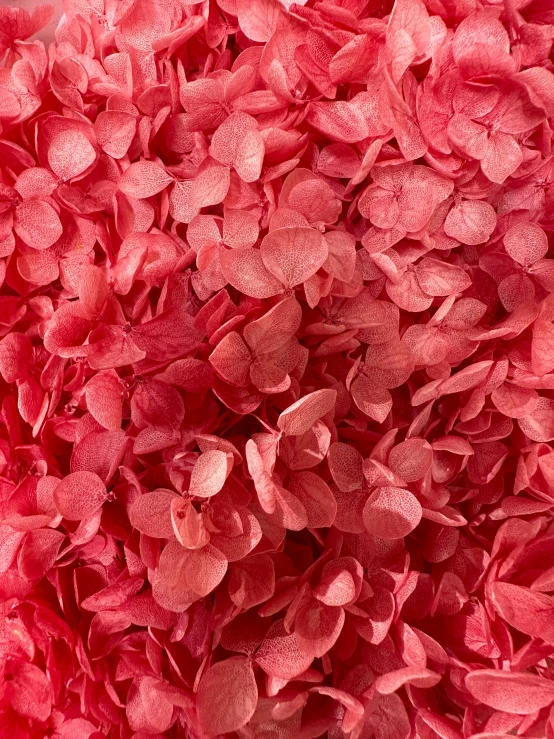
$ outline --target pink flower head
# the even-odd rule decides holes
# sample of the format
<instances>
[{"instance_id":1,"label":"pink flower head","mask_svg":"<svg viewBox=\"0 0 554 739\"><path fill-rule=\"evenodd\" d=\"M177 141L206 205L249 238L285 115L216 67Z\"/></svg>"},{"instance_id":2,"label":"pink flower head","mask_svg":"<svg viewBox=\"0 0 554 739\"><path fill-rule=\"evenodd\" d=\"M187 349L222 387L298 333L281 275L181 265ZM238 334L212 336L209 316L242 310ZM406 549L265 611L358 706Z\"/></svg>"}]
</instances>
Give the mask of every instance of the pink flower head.
<instances>
[{"instance_id":1,"label":"pink flower head","mask_svg":"<svg viewBox=\"0 0 554 739\"><path fill-rule=\"evenodd\" d=\"M405 233L418 232L426 225L436 207L452 193L453 187L451 182L441 177L433 170L400 160L393 162L386 162L381 166L374 166L372 173L373 183L364 192L359 202L360 213L369 220L373 225L383 229L397 228Z\"/></svg>"}]
</instances>

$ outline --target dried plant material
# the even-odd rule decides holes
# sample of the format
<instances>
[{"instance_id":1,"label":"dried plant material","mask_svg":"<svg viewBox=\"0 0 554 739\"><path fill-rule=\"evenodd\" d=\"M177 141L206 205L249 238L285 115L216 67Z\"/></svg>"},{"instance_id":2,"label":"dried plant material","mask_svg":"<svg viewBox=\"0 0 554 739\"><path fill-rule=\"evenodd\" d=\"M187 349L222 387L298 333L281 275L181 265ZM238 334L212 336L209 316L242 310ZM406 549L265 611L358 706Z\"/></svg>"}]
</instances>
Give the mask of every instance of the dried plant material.
<instances>
[{"instance_id":1,"label":"dried plant material","mask_svg":"<svg viewBox=\"0 0 554 739\"><path fill-rule=\"evenodd\" d=\"M0 734L7 739L180 739L300 739L498 739L554 736L554 535L554 216L552 13L546 2L480 4L472 0L392 0L384 4L347 0L64 0L55 7L0 7Z\"/></svg>"}]
</instances>

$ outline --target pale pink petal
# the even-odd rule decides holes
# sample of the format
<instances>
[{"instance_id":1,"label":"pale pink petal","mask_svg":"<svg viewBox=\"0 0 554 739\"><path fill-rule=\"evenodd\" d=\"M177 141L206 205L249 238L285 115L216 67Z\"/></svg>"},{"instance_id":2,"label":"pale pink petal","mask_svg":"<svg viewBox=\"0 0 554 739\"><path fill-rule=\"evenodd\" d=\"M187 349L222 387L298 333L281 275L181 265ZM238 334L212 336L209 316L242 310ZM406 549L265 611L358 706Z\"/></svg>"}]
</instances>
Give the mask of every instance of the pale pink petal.
<instances>
[{"instance_id":1,"label":"pale pink petal","mask_svg":"<svg viewBox=\"0 0 554 739\"><path fill-rule=\"evenodd\" d=\"M263 239L260 250L261 257L266 268L289 289L301 284L317 271L326 261L328 254L328 247L321 234L314 229L300 228L282 228L271 232Z\"/></svg>"},{"instance_id":2,"label":"pale pink petal","mask_svg":"<svg viewBox=\"0 0 554 739\"><path fill-rule=\"evenodd\" d=\"M221 255L221 266L223 274L231 285L247 295L258 298L267 298L283 292L283 284L265 267L260 250L247 247L223 251Z\"/></svg>"},{"instance_id":3,"label":"pale pink petal","mask_svg":"<svg viewBox=\"0 0 554 739\"><path fill-rule=\"evenodd\" d=\"M41 250L47 249L55 243L62 236L63 228L58 215L50 204L41 200L29 200L22 203L16 208L14 227L17 235L30 247Z\"/></svg>"},{"instance_id":4,"label":"pale pink petal","mask_svg":"<svg viewBox=\"0 0 554 739\"><path fill-rule=\"evenodd\" d=\"M81 520L95 513L103 504L107 497L106 487L100 478L95 473L86 471L77 471L68 475L58 484L53 493L53 498L56 508L61 515L69 520Z\"/></svg>"},{"instance_id":5,"label":"pale pink petal","mask_svg":"<svg viewBox=\"0 0 554 739\"><path fill-rule=\"evenodd\" d=\"M496 213L491 205L483 201L465 201L455 207L448 213L444 225L445 233L464 244L475 245L486 242L496 227Z\"/></svg>"},{"instance_id":6,"label":"pale pink petal","mask_svg":"<svg viewBox=\"0 0 554 739\"><path fill-rule=\"evenodd\" d=\"M548 240L546 234L540 226L534 223L527 223L523 222L515 225L508 230L504 236L504 246L507 252L515 261L524 266L528 267L544 257L545 257L548 251Z\"/></svg>"},{"instance_id":7,"label":"pale pink petal","mask_svg":"<svg viewBox=\"0 0 554 739\"><path fill-rule=\"evenodd\" d=\"M258 697L258 690L251 662L247 657L233 657L213 665L204 673L200 681L196 697L196 708L200 723L206 732L211 735L217 735L238 730L250 720L256 708Z\"/></svg>"},{"instance_id":8,"label":"pale pink petal","mask_svg":"<svg viewBox=\"0 0 554 739\"><path fill-rule=\"evenodd\" d=\"M523 714L530 714L554 702L554 687L551 682L545 678L532 674L489 669L471 671L466 677L465 684L470 693L481 702L495 709L508 713Z\"/></svg>"},{"instance_id":9,"label":"pale pink petal","mask_svg":"<svg viewBox=\"0 0 554 739\"><path fill-rule=\"evenodd\" d=\"M144 160L131 164L124 172L119 182L119 189L125 194L135 198L141 199L153 196L165 189L172 180L172 177L166 172L162 166L153 161L148 161Z\"/></svg>"},{"instance_id":10,"label":"pale pink petal","mask_svg":"<svg viewBox=\"0 0 554 739\"><path fill-rule=\"evenodd\" d=\"M422 509L421 505L415 496L407 490L394 487L379 487L371 494L365 505L363 515L364 523L368 532L386 539L397 539L406 536L417 527L422 517Z\"/></svg>"},{"instance_id":11,"label":"pale pink petal","mask_svg":"<svg viewBox=\"0 0 554 739\"><path fill-rule=\"evenodd\" d=\"M229 457L225 452L218 450L209 450L200 455L196 462L191 475L189 490L189 494L205 498L211 497L220 491L224 484L232 468L232 454L230 463Z\"/></svg>"}]
</instances>

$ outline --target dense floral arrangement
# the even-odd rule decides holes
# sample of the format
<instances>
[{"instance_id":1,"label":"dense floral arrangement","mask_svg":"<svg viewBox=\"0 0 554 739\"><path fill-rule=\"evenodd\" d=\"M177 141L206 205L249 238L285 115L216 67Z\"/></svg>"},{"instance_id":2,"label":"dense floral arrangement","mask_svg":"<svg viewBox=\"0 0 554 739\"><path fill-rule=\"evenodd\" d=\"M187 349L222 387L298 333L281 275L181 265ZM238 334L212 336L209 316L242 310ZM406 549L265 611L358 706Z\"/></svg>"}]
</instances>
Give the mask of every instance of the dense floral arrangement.
<instances>
[{"instance_id":1,"label":"dense floral arrangement","mask_svg":"<svg viewBox=\"0 0 554 739\"><path fill-rule=\"evenodd\" d=\"M5 739L137 739L234 737L239 739L486 739L554 737L554 259L553 55L554 5L550 0L307 0L64 0L63 14L49 48L32 36L50 20L52 8L0 8L0 402L0 738Z\"/></svg>"}]
</instances>

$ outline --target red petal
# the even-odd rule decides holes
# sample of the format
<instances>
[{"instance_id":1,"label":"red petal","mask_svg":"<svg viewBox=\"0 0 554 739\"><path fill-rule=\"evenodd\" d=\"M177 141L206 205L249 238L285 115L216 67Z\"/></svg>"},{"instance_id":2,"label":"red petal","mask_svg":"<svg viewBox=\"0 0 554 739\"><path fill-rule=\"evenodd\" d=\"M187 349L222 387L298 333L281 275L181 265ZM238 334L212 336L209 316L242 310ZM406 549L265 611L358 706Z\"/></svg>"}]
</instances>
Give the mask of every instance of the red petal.
<instances>
[{"instance_id":1,"label":"red petal","mask_svg":"<svg viewBox=\"0 0 554 739\"><path fill-rule=\"evenodd\" d=\"M491 588L491 599L495 609L507 623L523 633L550 641L554 634L554 627L552 619L554 612L554 600L545 594L533 592L528 588L505 582L495 582Z\"/></svg>"},{"instance_id":2,"label":"red petal","mask_svg":"<svg viewBox=\"0 0 554 739\"><path fill-rule=\"evenodd\" d=\"M239 387L247 387L249 383L249 372L252 361L252 357L248 348L239 334L233 331L223 337L209 357L210 363L221 378L230 383Z\"/></svg>"},{"instance_id":3,"label":"red petal","mask_svg":"<svg viewBox=\"0 0 554 739\"><path fill-rule=\"evenodd\" d=\"M265 267L259 250L246 247L224 251L221 255L221 266L223 274L231 285L246 295L258 298L267 298L278 294L283 291L282 283Z\"/></svg>"},{"instance_id":4,"label":"red petal","mask_svg":"<svg viewBox=\"0 0 554 739\"><path fill-rule=\"evenodd\" d=\"M182 551L172 576L181 581L181 586L194 592L201 596L207 595L217 587L225 575L228 564L226 557L215 547L208 543L203 549L191 550L184 549L176 542L170 542L166 547L162 556L166 555L166 551L172 552L176 546ZM166 576L161 559L160 564L160 571Z\"/></svg>"},{"instance_id":5,"label":"red petal","mask_svg":"<svg viewBox=\"0 0 554 739\"><path fill-rule=\"evenodd\" d=\"M360 110L350 102L342 101L333 102L313 102L308 108L306 119L311 125L332 140L347 143L356 143L368 137L368 129L366 121Z\"/></svg>"},{"instance_id":6,"label":"red petal","mask_svg":"<svg viewBox=\"0 0 554 739\"><path fill-rule=\"evenodd\" d=\"M154 677L146 676L140 676L129 691L126 708L127 717L132 731L144 732L148 735L167 731L173 723L173 705L163 688L162 682Z\"/></svg>"},{"instance_id":7,"label":"red petal","mask_svg":"<svg viewBox=\"0 0 554 739\"><path fill-rule=\"evenodd\" d=\"M121 388L118 376L110 371L96 373L86 385L86 393L87 407L92 416L105 428L111 430L117 430L121 427L123 402L122 401Z\"/></svg>"},{"instance_id":8,"label":"red petal","mask_svg":"<svg viewBox=\"0 0 554 739\"><path fill-rule=\"evenodd\" d=\"M508 254L517 262L523 266L528 267L544 257L545 257L548 251L548 240L546 235L542 228L535 223L524 223L517 224L508 230L504 237L504 246Z\"/></svg>"},{"instance_id":9,"label":"red petal","mask_svg":"<svg viewBox=\"0 0 554 739\"><path fill-rule=\"evenodd\" d=\"M52 685L42 670L35 665L24 662L19 662L13 671L12 680L6 680L3 686L4 699L20 714L34 720L45 721L49 718L52 709L53 697Z\"/></svg>"},{"instance_id":10,"label":"red petal","mask_svg":"<svg viewBox=\"0 0 554 739\"><path fill-rule=\"evenodd\" d=\"M300 649L313 657L321 657L333 647L339 637L343 627L345 619L344 609L312 600L300 609L296 617L294 631Z\"/></svg>"},{"instance_id":11,"label":"red petal","mask_svg":"<svg viewBox=\"0 0 554 739\"><path fill-rule=\"evenodd\" d=\"M50 137L48 149L48 162L53 172L63 180L69 180L85 172L96 160L96 150L84 133L76 128L64 128Z\"/></svg>"},{"instance_id":12,"label":"red petal","mask_svg":"<svg viewBox=\"0 0 554 739\"><path fill-rule=\"evenodd\" d=\"M554 440L554 402L549 398L540 396L537 404L532 413L523 417L518 420L519 425L522 430L532 441L541 442L546 442Z\"/></svg>"},{"instance_id":13,"label":"red petal","mask_svg":"<svg viewBox=\"0 0 554 739\"><path fill-rule=\"evenodd\" d=\"M256 120L245 113L235 111L217 129L212 138L210 149L210 155L220 163L229 166L234 166L240 177L246 182L254 182L260 177L264 153L264 144L261 135L258 131Z\"/></svg>"},{"instance_id":14,"label":"red petal","mask_svg":"<svg viewBox=\"0 0 554 739\"><path fill-rule=\"evenodd\" d=\"M95 123L95 129L99 144L104 151L115 159L121 159L127 152L136 132L136 124L135 117L128 113L117 111L101 111L97 117Z\"/></svg>"},{"instance_id":15,"label":"red petal","mask_svg":"<svg viewBox=\"0 0 554 739\"><path fill-rule=\"evenodd\" d=\"M362 456L355 448L345 443L335 442L329 448L327 459L332 477L339 489L343 492L349 492L360 489L362 485Z\"/></svg>"},{"instance_id":16,"label":"red petal","mask_svg":"<svg viewBox=\"0 0 554 739\"><path fill-rule=\"evenodd\" d=\"M495 131L490 136L487 152L481 162L481 168L486 177L492 182L502 184L510 175L514 173L523 161L523 153L519 145L511 134Z\"/></svg>"},{"instance_id":17,"label":"red petal","mask_svg":"<svg viewBox=\"0 0 554 739\"><path fill-rule=\"evenodd\" d=\"M184 403L178 390L167 384L158 380L151 380L150 382L138 385L135 389L131 402L131 414L134 424L140 429L152 426L163 428L178 428L183 420L185 413Z\"/></svg>"},{"instance_id":18,"label":"red petal","mask_svg":"<svg viewBox=\"0 0 554 739\"><path fill-rule=\"evenodd\" d=\"M409 684L421 688L430 688L437 684L441 679L440 675L428 669L416 667L406 667L388 673L378 678L375 683L375 687L378 692L384 694L389 694L395 692L404 685Z\"/></svg>"},{"instance_id":19,"label":"red petal","mask_svg":"<svg viewBox=\"0 0 554 739\"><path fill-rule=\"evenodd\" d=\"M300 303L292 296L282 300L260 318L248 324L244 330L244 336L253 352L259 355L275 351L281 347L295 335L300 325L302 314Z\"/></svg>"},{"instance_id":20,"label":"red petal","mask_svg":"<svg viewBox=\"0 0 554 739\"><path fill-rule=\"evenodd\" d=\"M291 491L304 507L307 517L307 526L311 528L324 528L332 526L337 512L337 505L334 497L329 487L319 476L309 471L295 473L289 486Z\"/></svg>"},{"instance_id":21,"label":"red petal","mask_svg":"<svg viewBox=\"0 0 554 739\"><path fill-rule=\"evenodd\" d=\"M538 393L534 390L530 388L521 388L512 384L503 383L500 387L495 389L491 395L491 399L498 410L506 416L512 418L520 418L532 414L537 406L539 398Z\"/></svg>"},{"instance_id":22,"label":"red petal","mask_svg":"<svg viewBox=\"0 0 554 739\"><path fill-rule=\"evenodd\" d=\"M224 243L233 248L252 246L255 244L258 238L259 230L258 219L250 211L230 210L226 211L223 223L223 237Z\"/></svg>"},{"instance_id":23,"label":"red petal","mask_svg":"<svg viewBox=\"0 0 554 739\"><path fill-rule=\"evenodd\" d=\"M5 382L10 383L24 379L28 372L28 368L31 363L32 355L32 345L30 340L26 335L16 332L12 332L3 338L0 342L0 372Z\"/></svg>"},{"instance_id":24,"label":"red petal","mask_svg":"<svg viewBox=\"0 0 554 739\"><path fill-rule=\"evenodd\" d=\"M431 446L423 439L412 438L400 443L391 450L388 462L390 469L401 478L407 482L412 482L421 479L431 467L433 455Z\"/></svg>"},{"instance_id":25,"label":"red petal","mask_svg":"<svg viewBox=\"0 0 554 739\"><path fill-rule=\"evenodd\" d=\"M444 224L444 229L446 234L465 244L474 245L486 242L496 227L496 214L492 206L483 201L465 201L454 207L448 214Z\"/></svg>"},{"instance_id":26,"label":"red petal","mask_svg":"<svg viewBox=\"0 0 554 739\"><path fill-rule=\"evenodd\" d=\"M228 167L220 164L211 158L206 158L198 171L193 182L187 205L190 208L197 209L221 203L225 198L229 191L230 183L230 171Z\"/></svg>"},{"instance_id":27,"label":"red petal","mask_svg":"<svg viewBox=\"0 0 554 739\"><path fill-rule=\"evenodd\" d=\"M426 257L416 265L415 270L419 284L426 294L432 296L447 296L457 294L468 288L471 284L471 277L460 267L455 266L439 260L431 259Z\"/></svg>"},{"instance_id":28,"label":"red petal","mask_svg":"<svg viewBox=\"0 0 554 739\"><path fill-rule=\"evenodd\" d=\"M240 28L247 38L256 42L264 42L268 41L277 28L279 20L283 11L283 6L276 0L260 0L254 5L246 0L237 0L237 13Z\"/></svg>"}]
</instances>

